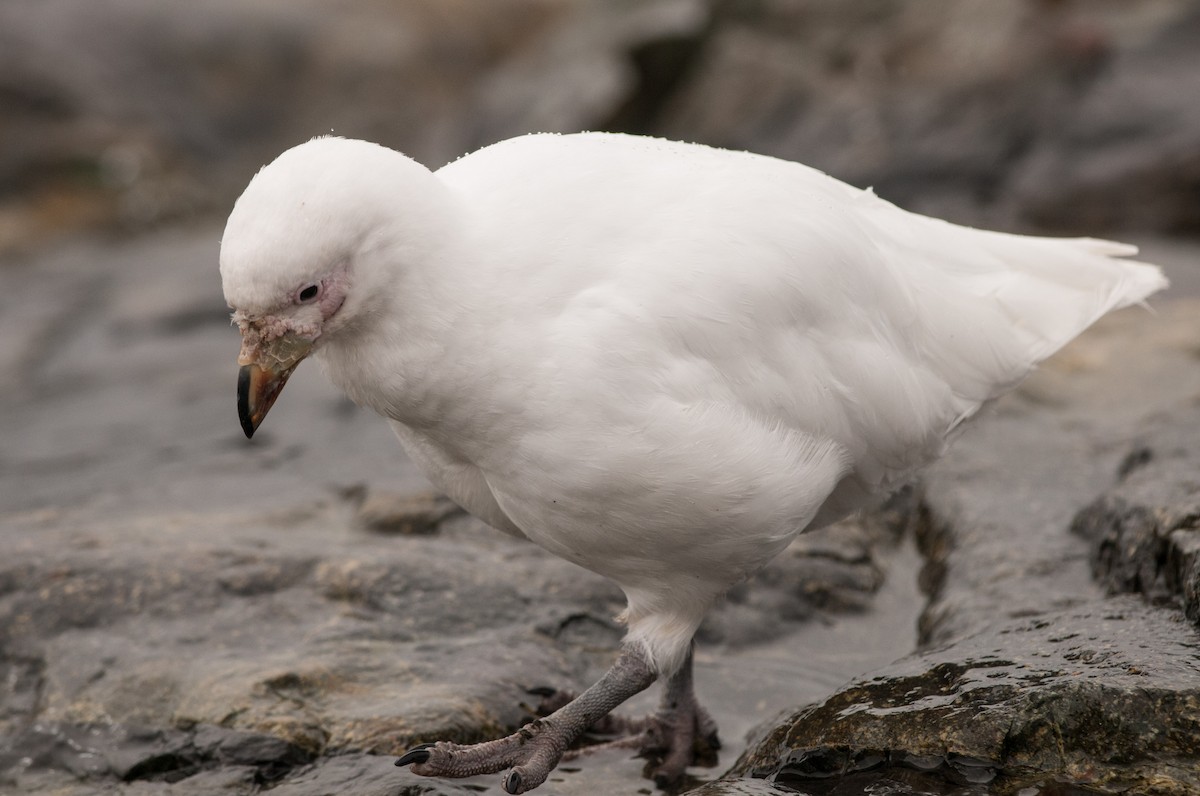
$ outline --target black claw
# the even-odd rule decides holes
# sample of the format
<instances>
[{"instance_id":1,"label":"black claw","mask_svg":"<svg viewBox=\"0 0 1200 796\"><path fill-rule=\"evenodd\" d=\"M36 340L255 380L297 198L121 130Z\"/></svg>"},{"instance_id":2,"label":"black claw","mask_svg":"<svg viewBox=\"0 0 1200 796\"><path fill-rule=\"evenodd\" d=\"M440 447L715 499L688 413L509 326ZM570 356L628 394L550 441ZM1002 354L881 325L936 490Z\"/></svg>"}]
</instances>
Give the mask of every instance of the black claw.
<instances>
[{"instance_id":1,"label":"black claw","mask_svg":"<svg viewBox=\"0 0 1200 796\"><path fill-rule=\"evenodd\" d=\"M427 762L431 755L429 750L436 745L433 743L427 743L416 746L409 750L395 762L396 766L401 767L413 764L421 764Z\"/></svg>"},{"instance_id":2,"label":"black claw","mask_svg":"<svg viewBox=\"0 0 1200 796\"><path fill-rule=\"evenodd\" d=\"M504 782L504 789L510 794L519 794L523 792L522 787L523 782L520 774L517 770L512 770Z\"/></svg>"}]
</instances>

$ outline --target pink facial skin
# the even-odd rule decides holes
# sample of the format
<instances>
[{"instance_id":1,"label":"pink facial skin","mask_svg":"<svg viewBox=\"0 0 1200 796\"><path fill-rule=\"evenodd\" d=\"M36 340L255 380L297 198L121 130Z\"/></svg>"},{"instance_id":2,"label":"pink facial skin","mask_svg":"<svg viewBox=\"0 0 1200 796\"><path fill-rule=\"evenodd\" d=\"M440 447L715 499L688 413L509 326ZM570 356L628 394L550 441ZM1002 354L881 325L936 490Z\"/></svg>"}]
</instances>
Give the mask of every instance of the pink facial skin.
<instances>
[{"instance_id":1,"label":"pink facial skin","mask_svg":"<svg viewBox=\"0 0 1200 796\"><path fill-rule=\"evenodd\" d=\"M314 342L321 334L323 325L342 307L349 284L348 263L342 262L317 283L318 292L315 298L304 301L300 299L300 294L314 283L309 283L295 288L286 304L296 305L313 304L319 309L321 317L319 322L300 323L297 319L275 314L269 314L253 317L241 311L233 313L233 321L242 333L243 342L241 359L252 360L258 356L262 346L290 333Z\"/></svg>"},{"instance_id":2,"label":"pink facial skin","mask_svg":"<svg viewBox=\"0 0 1200 796\"><path fill-rule=\"evenodd\" d=\"M326 321L336 313L344 301L349 285L349 270L348 263L343 261L320 281L317 303L321 310L322 320Z\"/></svg>"}]
</instances>

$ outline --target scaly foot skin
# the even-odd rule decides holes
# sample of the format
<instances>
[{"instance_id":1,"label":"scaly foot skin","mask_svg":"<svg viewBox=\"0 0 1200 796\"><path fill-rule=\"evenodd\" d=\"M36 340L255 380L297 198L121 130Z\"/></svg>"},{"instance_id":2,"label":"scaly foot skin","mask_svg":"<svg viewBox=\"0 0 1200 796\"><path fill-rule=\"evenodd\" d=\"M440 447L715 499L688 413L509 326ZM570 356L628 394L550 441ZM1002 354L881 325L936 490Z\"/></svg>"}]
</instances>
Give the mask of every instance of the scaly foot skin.
<instances>
[{"instance_id":1,"label":"scaly foot skin","mask_svg":"<svg viewBox=\"0 0 1200 796\"><path fill-rule=\"evenodd\" d=\"M617 736L616 740L594 743L570 749L564 755L564 759L570 759L593 749L608 748L614 745L637 747L637 745L625 742L630 738L640 738L654 720L654 714L637 717L611 713L604 716L587 728L587 734L597 736ZM578 693L567 689L558 689L547 687L538 687L527 690L529 694L540 698L536 707L524 706L535 717L546 717L569 703L578 697Z\"/></svg>"},{"instance_id":2,"label":"scaly foot skin","mask_svg":"<svg viewBox=\"0 0 1200 796\"><path fill-rule=\"evenodd\" d=\"M395 762L397 766L412 765L411 772L425 776L465 777L496 772L511 768L504 780L504 789L511 794L520 794L541 784L560 760L568 742L570 733L562 730L562 725L550 724L547 719L538 719L512 735L493 741L467 746L444 742L419 746L410 750Z\"/></svg>"},{"instance_id":3,"label":"scaly foot skin","mask_svg":"<svg viewBox=\"0 0 1200 796\"><path fill-rule=\"evenodd\" d=\"M708 712L699 704L694 692L692 657L690 652L684 666L668 681L662 702L646 728L641 752L643 756L662 759L650 774L658 787L666 789L678 783L683 777L689 765L716 765L716 753L720 746L716 725Z\"/></svg>"},{"instance_id":4,"label":"scaly foot skin","mask_svg":"<svg viewBox=\"0 0 1200 796\"><path fill-rule=\"evenodd\" d=\"M654 714L639 718L608 714L587 729L592 734L622 736L610 741L567 751L562 758L570 759L603 749L628 748L657 763L648 773L660 788L669 789L680 782L689 765L711 766L717 763L716 754L720 747L716 724L706 710L698 703L694 690L692 657L690 653L682 668L668 681L662 702ZM544 716L565 705L576 697L571 692L540 687L529 692L542 698L536 712Z\"/></svg>"},{"instance_id":5,"label":"scaly foot skin","mask_svg":"<svg viewBox=\"0 0 1200 796\"><path fill-rule=\"evenodd\" d=\"M580 735L628 698L648 687L657 677L639 649L625 646L613 667L595 684L578 697L545 718L537 719L511 735L494 741L466 746L445 742L421 745L410 750L395 762L397 766L411 765L413 773L425 776L465 777L511 769L503 780L504 789L511 794L525 793L543 783L568 748Z\"/></svg>"}]
</instances>

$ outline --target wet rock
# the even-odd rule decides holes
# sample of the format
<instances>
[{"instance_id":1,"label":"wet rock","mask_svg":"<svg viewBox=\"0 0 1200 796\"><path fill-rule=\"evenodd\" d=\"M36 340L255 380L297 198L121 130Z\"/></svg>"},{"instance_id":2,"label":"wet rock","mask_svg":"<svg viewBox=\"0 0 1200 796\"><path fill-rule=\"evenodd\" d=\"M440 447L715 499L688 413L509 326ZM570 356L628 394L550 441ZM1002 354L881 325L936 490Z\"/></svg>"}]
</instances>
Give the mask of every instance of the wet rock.
<instances>
[{"instance_id":1,"label":"wet rock","mask_svg":"<svg viewBox=\"0 0 1200 796\"><path fill-rule=\"evenodd\" d=\"M474 783L464 785L453 781L441 781L402 777L398 779L398 770L389 758L382 760L378 757L358 754L347 754L325 760L316 765L301 770L273 788L271 793L283 796L321 796L325 794L360 794L364 796L476 796L483 790Z\"/></svg>"},{"instance_id":2,"label":"wet rock","mask_svg":"<svg viewBox=\"0 0 1200 796\"><path fill-rule=\"evenodd\" d=\"M922 650L847 686L822 702L798 709L768 730L735 765L732 775L768 777L777 785L824 794L851 782L882 789L884 780L921 775L925 794L982 786L999 795L1042 786L1153 794L1188 794L1200 790L1200 665L1200 634L1176 606L1148 604L1130 595L1108 595L1091 580L1086 545L1070 529L1131 546L1156 536L1148 515L1186 540L1195 471L1185 450L1194 436L1200 380L1193 363L1200 330L1192 304L1171 308L1163 317L1122 315L1072 346L968 433L925 479L917 535L928 564L925 583L931 598L921 622ZM1165 452L1155 471L1155 455L1139 466L1128 456L1129 442L1147 422L1158 431L1137 447ZM1146 558L1131 581L1153 592L1169 579ZM1142 324L1154 332L1122 339L1115 331ZM1132 511L1112 510L1118 496L1129 502L1143 489ZM1128 475L1115 489L1111 480L1123 461ZM1123 570L1115 566L1101 571L1111 579ZM1150 383L1156 389L1132 401Z\"/></svg>"},{"instance_id":3,"label":"wet rock","mask_svg":"<svg viewBox=\"0 0 1200 796\"><path fill-rule=\"evenodd\" d=\"M785 730L773 730L741 764L743 772L772 774L777 783L797 782L872 769L905 768L933 770L952 783L991 783L998 793L1011 793L1047 780L1124 791L1185 794L1200 786L1196 772L1200 676L1194 662L1199 643L1188 635L1182 619L1125 600L1072 610L1048 612L1025 621L1007 621L970 639L887 668L868 681L847 688L820 705L790 717Z\"/></svg>"},{"instance_id":4,"label":"wet rock","mask_svg":"<svg viewBox=\"0 0 1200 796\"><path fill-rule=\"evenodd\" d=\"M407 461L383 421L344 402L314 370L299 369L266 426L248 443L238 428L235 399L237 335L225 319L214 265L219 228L203 226L116 244L72 244L7 272L15 289L0 295L0 402L0 537L0 791L6 793L247 794L271 791L315 796L332 792L434 794L500 793L497 776L452 783L421 779L391 764L413 743L442 739L473 741L500 736L528 720L529 687L584 689L610 664L624 629L614 620L624 598L612 584L450 510ZM896 534L882 521L878 527L848 523L805 539L711 614L697 657L698 688L725 731L727 766L747 728L768 713L779 690L814 695L907 649L920 600L911 584L915 555L898 566L884 555ZM613 750L560 768L548 787L566 796L631 796L646 788L641 762ZM356 494L392 526L436 523L436 534L386 534L363 529ZM630 704L629 716L653 710L657 690ZM797 646L814 650L798 664L790 651Z\"/></svg>"},{"instance_id":5,"label":"wet rock","mask_svg":"<svg viewBox=\"0 0 1200 796\"><path fill-rule=\"evenodd\" d=\"M264 429L248 444L238 429L234 398L237 334L226 325L214 269L219 228L198 228L115 245L72 244L7 272L15 288L0 296L0 358L6 389L0 393L0 524L5 542L0 572L0 791L92 796L98 792L187 794L281 792L307 796L350 789L366 793L499 793L495 777L454 784L424 780L392 767L392 756L420 740L492 738L526 721L529 686L583 688L609 664L621 629L613 620L623 601L613 585L462 516L447 517L430 536L390 536L361 530L344 484L365 484L365 494L422 494L429 490L377 418L346 405L313 371L300 368ZM1088 637L1055 642L1028 623L1049 608L1080 611L1091 583L1082 540L1050 530L1034 539L985 522L1014 508L1056 507L1028 529L1059 529L1108 487L1130 443L1115 432L1142 415L1173 412L1182 395L1200 394L1200 373L1192 364L1200 347L1199 307L1183 305L1116 317L1044 371L956 449L940 492L931 480L924 504L936 510L922 535L935 600L925 617L927 643L951 643L994 620L1012 628L996 646L1018 666L1042 659L1007 652L1009 637L1035 638L1057 650L1054 667L1147 667L1151 686L1164 666L1105 647L1103 614ZM890 516L802 537L752 584L738 589L706 621L697 655L698 692L722 725L725 766L740 752L743 734L786 701L821 701L848 679L910 650L920 600L913 587L916 554L890 546L910 509L895 506ZM631 796L648 787L638 763L612 751L563 767L547 787L567 796L588 793ZM948 675L973 688L987 673L948 659ZM1130 618L1156 628L1153 610L1128 597ZM652 710L658 693L648 693L628 714ZM1032 568L1041 580L1013 582L1009 574ZM1170 659L1167 641L1137 637ZM771 792L760 782L730 787ZM1140 709L1155 710L1153 689ZM973 513L955 514L964 499Z\"/></svg>"},{"instance_id":6,"label":"wet rock","mask_svg":"<svg viewBox=\"0 0 1200 796\"><path fill-rule=\"evenodd\" d=\"M464 521L435 536L395 538L357 532L339 503L325 509L293 514L284 537L272 523L244 519L234 528L205 515L174 518L166 543L150 541L162 528L99 523L79 516L103 542L79 552L59 542L64 533L52 525L8 523L22 541L2 568L13 584L0 605L0 626L6 633L2 665L13 690L0 699L4 749L0 770L17 791L36 790L48 777L65 773L84 782L163 782L192 793L219 786L246 793L267 784L325 786L324 766L349 754L359 760L355 770L386 765L393 784L412 778L379 755L396 755L417 742L441 739L474 742L509 732L529 718L526 689L547 684L580 689L607 665L623 631L612 619L623 603L614 587L526 545ZM746 586L741 599L713 612L705 648L751 649L820 615L828 622L832 608L814 606L804 582L792 579L806 551L798 548L765 575L763 594L783 593L806 608L775 616L776 603ZM840 586L843 596L860 583L859 609L879 585L878 568L862 530L847 524L811 545L826 559L839 555L871 576ZM334 528L345 534L338 554L321 555ZM737 624L745 635L720 632Z\"/></svg>"},{"instance_id":7,"label":"wet rock","mask_svg":"<svg viewBox=\"0 0 1200 796\"><path fill-rule=\"evenodd\" d=\"M1195 410L1170 419L1130 452L1121 463L1121 481L1076 516L1072 529L1092 542L1092 571L1111 593L1135 592L1155 603L1179 604L1188 618L1200 625L1200 462L1196 452L1200 437L1200 411Z\"/></svg>"},{"instance_id":8,"label":"wet rock","mask_svg":"<svg viewBox=\"0 0 1200 796\"><path fill-rule=\"evenodd\" d=\"M764 638L780 634L788 624L809 619L826 611L849 612L867 610L885 579L879 555L894 541L891 530L879 517L873 515L868 522L848 521L800 537L753 579L730 590L721 604L705 618L697 634L698 642L705 644L721 644L735 648L749 646Z\"/></svg>"},{"instance_id":9,"label":"wet rock","mask_svg":"<svg viewBox=\"0 0 1200 796\"><path fill-rule=\"evenodd\" d=\"M111 777L127 782L141 781L176 782L221 770L220 779L247 786L260 786L274 783L290 771L310 761L311 755L277 737L229 730L213 726L199 727L192 731L104 725L39 724L7 745L0 759L0 768L8 768L18 761L21 768L34 771L64 769L75 776L87 778Z\"/></svg>"},{"instance_id":10,"label":"wet rock","mask_svg":"<svg viewBox=\"0 0 1200 796\"><path fill-rule=\"evenodd\" d=\"M759 779L745 779L743 780L726 780L706 784L688 791L688 796L787 796L796 792L792 789L779 787L767 781Z\"/></svg>"},{"instance_id":11,"label":"wet rock","mask_svg":"<svg viewBox=\"0 0 1200 796\"><path fill-rule=\"evenodd\" d=\"M112 589L91 586L105 572L102 562L84 568L81 555L67 550L56 560L27 546L9 561L23 576L4 604L0 624L7 630L5 664L16 687L3 701L11 767L27 757L29 770L64 770L86 778L185 780L210 769L246 768L249 782L273 782L316 755L356 752L394 755L415 742L444 738L471 741L492 737L524 720L518 697L526 681L580 684L582 675L534 625L544 616L613 612L603 589L600 604L573 603L568 588L560 601L532 607L534 594L574 575L537 560L540 576L523 581L533 563L511 565L506 572L470 560L475 553L376 549L364 534L352 546L360 557L329 558L317 565L273 552L266 536L253 577L231 590L224 562L249 559L246 553L230 557L228 530L205 520L183 521L175 529L186 537L208 539L185 550L152 545L116 525L97 529L107 540L100 555L121 560L129 572L151 573L150 585L131 608L131 589L114 577ZM330 515L292 524L286 545L293 550L323 545ZM581 654L574 665L585 668L598 654ZM103 728L103 738L92 739L91 728ZM87 603L85 615L70 606Z\"/></svg>"}]
</instances>

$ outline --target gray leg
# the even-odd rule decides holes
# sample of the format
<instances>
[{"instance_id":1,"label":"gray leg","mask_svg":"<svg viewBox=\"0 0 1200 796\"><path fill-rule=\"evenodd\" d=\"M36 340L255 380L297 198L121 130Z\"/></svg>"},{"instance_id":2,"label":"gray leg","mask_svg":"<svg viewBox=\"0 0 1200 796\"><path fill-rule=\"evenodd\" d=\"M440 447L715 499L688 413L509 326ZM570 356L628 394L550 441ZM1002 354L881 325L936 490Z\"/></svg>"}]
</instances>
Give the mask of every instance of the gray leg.
<instances>
[{"instance_id":1,"label":"gray leg","mask_svg":"<svg viewBox=\"0 0 1200 796\"><path fill-rule=\"evenodd\" d=\"M686 768L702 756L714 757L713 753L720 748L716 725L710 715L698 702L694 690L692 653L689 651L686 661L679 671L668 680L661 703L647 730L647 740L643 747L643 754L662 754L662 761L651 773L657 785L666 787L679 781L684 775Z\"/></svg>"},{"instance_id":2,"label":"gray leg","mask_svg":"<svg viewBox=\"0 0 1200 796\"><path fill-rule=\"evenodd\" d=\"M661 788L668 788L680 781L689 765L716 766L716 753L720 746L716 725L709 714L699 703L694 693L693 660L690 652L680 670L667 681L662 700L655 713L637 719L608 714L588 728L591 732L602 735L620 735L615 740L567 751L562 759L573 759L603 749L632 749L652 761L647 773ZM568 692L545 689L538 689L530 693L544 697L537 710L544 715L570 702L576 696Z\"/></svg>"},{"instance_id":3,"label":"gray leg","mask_svg":"<svg viewBox=\"0 0 1200 796\"><path fill-rule=\"evenodd\" d=\"M467 746L444 742L423 745L410 750L395 762L397 766L411 765L413 773L426 776L464 777L512 769L502 784L509 794L523 793L542 784L572 742L621 703L652 684L657 676L639 649L624 646L618 659L600 680L575 699L547 717L535 720L510 736L493 741Z\"/></svg>"}]
</instances>

